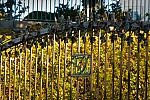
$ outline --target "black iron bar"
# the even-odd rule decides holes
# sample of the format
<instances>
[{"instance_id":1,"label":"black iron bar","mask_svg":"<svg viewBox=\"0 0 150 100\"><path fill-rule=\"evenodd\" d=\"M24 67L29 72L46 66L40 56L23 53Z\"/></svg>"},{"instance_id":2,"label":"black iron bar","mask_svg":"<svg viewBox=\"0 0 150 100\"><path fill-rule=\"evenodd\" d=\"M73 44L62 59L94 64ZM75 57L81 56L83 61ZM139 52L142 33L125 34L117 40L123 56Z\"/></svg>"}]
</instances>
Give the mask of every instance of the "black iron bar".
<instances>
[{"instance_id":1,"label":"black iron bar","mask_svg":"<svg viewBox=\"0 0 150 100\"><path fill-rule=\"evenodd\" d=\"M84 0L84 5L83 6L85 10L85 14L87 15L87 6L91 5L90 4L88 0ZM89 4L88 5L88 3L89 3Z\"/></svg>"},{"instance_id":2,"label":"black iron bar","mask_svg":"<svg viewBox=\"0 0 150 100\"><path fill-rule=\"evenodd\" d=\"M93 41L94 37L94 28L93 30L91 44L91 69L92 67L91 71L90 82L90 100L93 100L93 47L94 39Z\"/></svg>"},{"instance_id":3,"label":"black iron bar","mask_svg":"<svg viewBox=\"0 0 150 100\"><path fill-rule=\"evenodd\" d=\"M148 0L148 13L149 15L150 13L150 6L149 3L150 5L150 0ZM148 23L150 19L150 14L149 16L148 19Z\"/></svg>"},{"instance_id":4,"label":"black iron bar","mask_svg":"<svg viewBox=\"0 0 150 100\"><path fill-rule=\"evenodd\" d=\"M16 0L13 0L13 1L9 0L9 2L14 2L14 9L16 9L17 7L16 5L17 5L17 3ZM10 9L12 9L13 10L12 6ZM12 11L10 12L12 14ZM14 13L16 15L16 12ZM8 1L7 1L8 2ZM8 9L8 8L7 9Z\"/></svg>"},{"instance_id":5,"label":"black iron bar","mask_svg":"<svg viewBox=\"0 0 150 100\"><path fill-rule=\"evenodd\" d=\"M37 5L37 17L36 15L37 18L35 19L39 19L38 8L38 0L36 1Z\"/></svg>"},{"instance_id":6,"label":"black iron bar","mask_svg":"<svg viewBox=\"0 0 150 100\"><path fill-rule=\"evenodd\" d=\"M125 1L127 0L124 0L124 12L126 8L125 9L126 5L126 2Z\"/></svg>"},{"instance_id":7,"label":"black iron bar","mask_svg":"<svg viewBox=\"0 0 150 100\"><path fill-rule=\"evenodd\" d=\"M140 99L139 98L139 72L140 68L139 70L140 64L140 35L139 37L140 33L138 33L138 38L137 51L137 71L136 84L136 100Z\"/></svg>"},{"instance_id":8,"label":"black iron bar","mask_svg":"<svg viewBox=\"0 0 150 100\"><path fill-rule=\"evenodd\" d=\"M41 11L43 11L43 0L41 0ZM41 18L41 20L45 20L43 18L43 14L41 12L41 16L40 14ZM45 4L44 6L46 6Z\"/></svg>"},{"instance_id":9,"label":"black iron bar","mask_svg":"<svg viewBox=\"0 0 150 100\"><path fill-rule=\"evenodd\" d=\"M9 100L11 100L11 51L9 51Z\"/></svg>"},{"instance_id":10,"label":"black iron bar","mask_svg":"<svg viewBox=\"0 0 150 100\"><path fill-rule=\"evenodd\" d=\"M30 0L28 0L28 8L30 4ZM29 15L30 9L28 9L28 15ZM29 20L29 16L28 17ZM34 1L35 0L33 0L33 1ZM32 4L32 6L33 6L33 5ZM32 16L32 18L33 18L33 17Z\"/></svg>"},{"instance_id":11,"label":"black iron bar","mask_svg":"<svg viewBox=\"0 0 150 100\"><path fill-rule=\"evenodd\" d=\"M32 91L31 84L32 76L31 72L32 66L32 45L30 48L30 59L29 72L29 99L31 99L31 89Z\"/></svg>"},{"instance_id":12,"label":"black iron bar","mask_svg":"<svg viewBox=\"0 0 150 100\"><path fill-rule=\"evenodd\" d=\"M50 1L50 21L51 19L51 0Z\"/></svg>"},{"instance_id":13,"label":"black iron bar","mask_svg":"<svg viewBox=\"0 0 150 100\"><path fill-rule=\"evenodd\" d=\"M123 38L123 34L122 32L121 41L121 45L120 58L120 87L119 100L122 100L122 76L123 72L122 74L123 70L122 68L123 62L123 46L124 42Z\"/></svg>"},{"instance_id":14,"label":"black iron bar","mask_svg":"<svg viewBox=\"0 0 150 100\"><path fill-rule=\"evenodd\" d=\"M92 9L93 1L94 0L90 0L89 7L91 8L89 9L90 13L89 11L90 17L93 15L92 12L93 7ZM86 6L88 5L84 5ZM86 7L86 8L87 8L88 7ZM87 14L87 13L86 12L86 14Z\"/></svg>"},{"instance_id":15,"label":"black iron bar","mask_svg":"<svg viewBox=\"0 0 150 100\"><path fill-rule=\"evenodd\" d=\"M59 94L60 90L60 69L61 63L60 65L61 61L61 37L59 40L59 50L58 63L58 77L57 88L58 86L57 95L57 100L59 100L60 96L60 92ZM70 98L70 100L71 100L71 99Z\"/></svg>"},{"instance_id":16,"label":"black iron bar","mask_svg":"<svg viewBox=\"0 0 150 100\"><path fill-rule=\"evenodd\" d=\"M79 92L79 77L77 77L76 84L77 84L76 87L76 100L78 100ZM78 35L79 33L78 38L78 52L80 55L80 34L81 36L80 31L79 29Z\"/></svg>"},{"instance_id":17,"label":"black iron bar","mask_svg":"<svg viewBox=\"0 0 150 100\"><path fill-rule=\"evenodd\" d=\"M24 59L24 100L26 100L26 93L27 95L26 91L27 93L26 86L26 73L27 61L27 46L26 48L27 43L25 41L24 48L24 53L25 51Z\"/></svg>"},{"instance_id":18,"label":"black iron bar","mask_svg":"<svg viewBox=\"0 0 150 100\"><path fill-rule=\"evenodd\" d=\"M67 4L69 5L69 1L71 0L67 0ZM76 1L75 0L75 2L76 2Z\"/></svg>"},{"instance_id":19,"label":"black iron bar","mask_svg":"<svg viewBox=\"0 0 150 100\"><path fill-rule=\"evenodd\" d=\"M33 4L32 8L32 12L34 11L34 0L33 1L32 6ZM34 19L34 13L32 13L32 19L33 17Z\"/></svg>"},{"instance_id":20,"label":"black iron bar","mask_svg":"<svg viewBox=\"0 0 150 100\"><path fill-rule=\"evenodd\" d=\"M57 9L59 9L60 9L60 0L58 0L58 4L59 4ZM58 17L61 16L60 13L60 11L58 10Z\"/></svg>"},{"instance_id":21,"label":"black iron bar","mask_svg":"<svg viewBox=\"0 0 150 100\"><path fill-rule=\"evenodd\" d=\"M148 36L149 32L147 32L146 35L146 45L145 43L146 48L145 46L146 50L145 49L146 53L146 57L145 61L146 59L145 64L145 96L144 100L147 100L148 96L147 98L148 94L147 95L148 82L148 64L149 58L148 54L149 50L148 43Z\"/></svg>"},{"instance_id":22,"label":"black iron bar","mask_svg":"<svg viewBox=\"0 0 150 100\"><path fill-rule=\"evenodd\" d=\"M43 41L42 40L41 51L41 64L40 68L41 66L40 73L40 99L42 100L43 99L42 94L43 88L42 84L43 86L43 47L44 49L43 45Z\"/></svg>"},{"instance_id":23,"label":"black iron bar","mask_svg":"<svg viewBox=\"0 0 150 100\"><path fill-rule=\"evenodd\" d=\"M35 55L35 62L34 75L34 99L36 100L37 96L37 73L38 59L38 43L36 39L35 44L35 50L36 48Z\"/></svg>"},{"instance_id":24,"label":"black iron bar","mask_svg":"<svg viewBox=\"0 0 150 100\"><path fill-rule=\"evenodd\" d=\"M100 75L99 69L100 71L100 62L101 56L100 58L101 52L100 53L101 47L101 41L100 36L101 38L101 31L103 30L100 29L98 37L98 63L97 70L97 74L96 78L97 76L96 85L97 83L96 88L96 100L99 100L100 99L99 92L99 83L100 85L99 81L100 83L99 73Z\"/></svg>"},{"instance_id":25,"label":"black iron bar","mask_svg":"<svg viewBox=\"0 0 150 100\"><path fill-rule=\"evenodd\" d=\"M142 1L144 0L140 0L140 20L142 20Z\"/></svg>"},{"instance_id":26,"label":"black iron bar","mask_svg":"<svg viewBox=\"0 0 150 100\"><path fill-rule=\"evenodd\" d=\"M133 18L134 10L134 2L136 1L132 0L132 16Z\"/></svg>"},{"instance_id":27,"label":"black iron bar","mask_svg":"<svg viewBox=\"0 0 150 100\"><path fill-rule=\"evenodd\" d=\"M138 13L138 0L136 0L136 13ZM137 17L136 15L136 19L137 21Z\"/></svg>"},{"instance_id":28,"label":"black iron bar","mask_svg":"<svg viewBox=\"0 0 150 100\"><path fill-rule=\"evenodd\" d=\"M52 78L51 85L51 100L53 100L53 96L54 88L54 70L55 64L54 66L55 62L55 36L56 34L54 32L53 39L53 43L52 56L52 73L51 80Z\"/></svg>"},{"instance_id":29,"label":"black iron bar","mask_svg":"<svg viewBox=\"0 0 150 100\"><path fill-rule=\"evenodd\" d=\"M24 0L24 4L23 6L25 9L26 5L27 0ZM23 13L23 15L22 20L25 16L25 13ZM27 11L28 13L29 8ZM26 2L25 3L25 1L26 1ZM27 3L27 5L28 5L28 4Z\"/></svg>"},{"instance_id":30,"label":"black iron bar","mask_svg":"<svg viewBox=\"0 0 150 100\"><path fill-rule=\"evenodd\" d=\"M2 73L2 59L3 59L2 55L2 51L0 49L0 98L2 98L2 91L1 93L2 89L2 75L1 77Z\"/></svg>"},{"instance_id":31,"label":"black iron bar","mask_svg":"<svg viewBox=\"0 0 150 100\"><path fill-rule=\"evenodd\" d=\"M18 93L19 97L18 99L21 100L21 73L22 61L22 47L20 50L20 57L19 70L19 95Z\"/></svg>"},{"instance_id":32,"label":"black iron bar","mask_svg":"<svg viewBox=\"0 0 150 100\"><path fill-rule=\"evenodd\" d=\"M110 4L109 3L110 1L109 0L107 1L108 11L109 9Z\"/></svg>"},{"instance_id":33,"label":"black iron bar","mask_svg":"<svg viewBox=\"0 0 150 100\"><path fill-rule=\"evenodd\" d=\"M64 40L65 45L64 54L64 73L63 86L63 100L67 99L66 98L65 94L66 90L65 92L66 87L65 83L66 85L66 71L67 57L67 31L66 33L66 38Z\"/></svg>"},{"instance_id":34,"label":"black iron bar","mask_svg":"<svg viewBox=\"0 0 150 100\"><path fill-rule=\"evenodd\" d=\"M144 20L145 22L146 14L145 16L146 12L146 0L144 0L144 7L143 5L144 9Z\"/></svg>"},{"instance_id":35,"label":"black iron bar","mask_svg":"<svg viewBox=\"0 0 150 100\"><path fill-rule=\"evenodd\" d=\"M128 0L128 10L130 9L130 5L129 7L130 3L130 0Z\"/></svg>"},{"instance_id":36,"label":"black iron bar","mask_svg":"<svg viewBox=\"0 0 150 100\"><path fill-rule=\"evenodd\" d=\"M106 81L107 73L106 75L107 69L107 52L108 38L108 33L106 32L105 31L106 37L105 50L105 61L104 74L104 100L108 99L107 98L106 91L107 93L106 88L106 83L107 85Z\"/></svg>"},{"instance_id":37,"label":"black iron bar","mask_svg":"<svg viewBox=\"0 0 150 100\"><path fill-rule=\"evenodd\" d=\"M7 65L6 67L7 57L7 52L5 50L5 54L4 65L4 92L3 90L4 94L3 92L4 98L5 100L6 98L6 93L5 95L6 89L6 69Z\"/></svg>"},{"instance_id":38,"label":"black iron bar","mask_svg":"<svg viewBox=\"0 0 150 100\"><path fill-rule=\"evenodd\" d=\"M131 52L131 44L129 40L128 47L128 65L127 63L128 71L128 86L127 99L130 100L130 76L131 68L130 64ZM131 38L131 31L129 31L129 38Z\"/></svg>"},{"instance_id":39,"label":"black iron bar","mask_svg":"<svg viewBox=\"0 0 150 100\"><path fill-rule=\"evenodd\" d=\"M84 45L84 56L86 53L86 37L87 33L85 32L84 36L83 40L84 39L83 41ZM86 76L84 79L84 95L83 100L86 100Z\"/></svg>"},{"instance_id":40,"label":"black iron bar","mask_svg":"<svg viewBox=\"0 0 150 100\"><path fill-rule=\"evenodd\" d=\"M56 6L56 0L54 0L54 20L56 16L55 8Z\"/></svg>"},{"instance_id":41,"label":"black iron bar","mask_svg":"<svg viewBox=\"0 0 150 100\"><path fill-rule=\"evenodd\" d=\"M86 7L86 2L90 2L88 0L84 0L83 9L87 10L84 8L86 8L85 5ZM83 1L82 0L82 2L83 2ZM85 14L85 11L84 12Z\"/></svg>"},{"instance_id":42,"label":"black iron bar","mask_svg":"<svg viewBox=\"0 0 150 100\"><path fill-rule=\"evenodd\" d=\"M48 89L49 83L48 85L49 82L48 81L49 77L48 79L49 71L48 73L49 68L48 70L49 64L49 35L47 35L47 39L46 42L47 40L46 48L47 52L46 50L46 100L48 100Z\"/></svg>"},{"instance_id":43,"label":"black iron bar","mask_svg":"<svg viewBox=\"0 0 150 100\"><path fill-rule=\"evenodd\" d=\"M49 19L51 20L52 19L51 14L51 0L48 2L50 2L49 5L50 5L49 10L50 8L50 14Z\"/></svg>"},{"instance_id":44,"label":"black iron bar","mask_svg":"<svg viewBox=\"0 0 150 100\"><path fill-rule=\"evenodd\" d=\"M16 61L17 57L16 59L17 56L16 51L17 53L16 49L16 45L15 47L14 60L14 64L15 62L14 67L14 99L16 99Z\"/></svg>"},{"instance_id":45,"label":"black iron bar","mask_svg":"<svg viewBox=\"0 0 150 100\"><path fill-rule=\"evenodd\" d=\"M19 12L20 12L20 5L19 7ZM19 22L20 20L20 15L19 17ZM18 1L21 2L20 0ZM15 13L16 15L16 12ZM19 13L19 14L20 14L20 13Z\"/></svg>"},{"instance_id":46,"label":"black iron bar","mask_svg":"<svg viewBox=\"0 0 150 100\"><path fill-rule=\"evenodd\" d=\"M113 54L112 65L112 100L114 100L114 74L115 62L115 40L113 40L113 48L112 46L113 50L112 49ZM113 37L115 34L116 33L112 33Z\"/></svg>"},{"instance_id":47,"label":"black iron bar","mask_svg":"<svg viewBox=\"0 0 150 100\"><path fill-rule=\"evenodd\" d=\"M72 58L73 52L73 44L74 42L73 37L73 33L72 35L71 48L71 66L70 73L72 76L73 70ZM71 81L73 81L71 76L70 79L70 100L72 100L72 86L73 82ZM73 0L71 0L71 1L72 1Z\"/></svg>"},{"instance_id":48,"label":"black iron bar","mask_svg":"<svg viewBox=\"0 0 150 100\"><path fill-rule=\"evenodd\" d=\"M46 12L48 12L47 7L48 3L47 0L46 0L45 4L46 8ZM47 15L45 13L45 20L47 20Z\"/></svg>"}]
</instances>

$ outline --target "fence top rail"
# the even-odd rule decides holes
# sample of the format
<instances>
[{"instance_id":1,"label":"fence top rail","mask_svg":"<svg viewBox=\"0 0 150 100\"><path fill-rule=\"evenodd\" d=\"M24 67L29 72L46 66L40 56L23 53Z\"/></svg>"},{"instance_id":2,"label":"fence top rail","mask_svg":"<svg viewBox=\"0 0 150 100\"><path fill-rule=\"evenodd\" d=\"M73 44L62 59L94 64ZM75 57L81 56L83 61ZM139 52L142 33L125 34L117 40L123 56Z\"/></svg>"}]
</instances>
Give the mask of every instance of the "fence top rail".
<instances>
[{"instance_id":1,"label":"fence top rail","mask_svg":"<svg viewBox=\"0 0 150 100\"><path fill-rule=\"evenodd\" d=\"M116 30L113 31L120 31L121 32L123 28L126 32L129 31L136 31L138 29L139 31L139 29L147 32L148 30L149 32L150 24L149 22L139 21L141 22L133 21L126 21L125 23L121 22L115 22L105 21L97 22L97 23L93 21L91 22L86 23L82 22L80 23L76 22L66 21L63 23L57 23L55 20L55 23L48 25L48 27L40 29L41 30L29 32L30 31L26 30L25 29L24 34L21 35L16 38L12 39L9 40L4 43L3 42L1 39L0 50L1 51L3 51L14 46L29 40L38 38L44 35L50 35L50 33L56 33L56 35L63 35L62 34L63 32L77 30L83 30L85 33L85 30L92 30L92 32L94 28L96 30L103 29L107 32L109 33L111 30L110 31L110 26L114 26L116 29ZM57 34L57 33L61 33L61 34ZM61 36L57 36L59 37ZM91 24L88 24L89 23ZM88 25L85 25L86 24ZM118 30L117 29L118 28Z\"/></svg>"}]
</instances>

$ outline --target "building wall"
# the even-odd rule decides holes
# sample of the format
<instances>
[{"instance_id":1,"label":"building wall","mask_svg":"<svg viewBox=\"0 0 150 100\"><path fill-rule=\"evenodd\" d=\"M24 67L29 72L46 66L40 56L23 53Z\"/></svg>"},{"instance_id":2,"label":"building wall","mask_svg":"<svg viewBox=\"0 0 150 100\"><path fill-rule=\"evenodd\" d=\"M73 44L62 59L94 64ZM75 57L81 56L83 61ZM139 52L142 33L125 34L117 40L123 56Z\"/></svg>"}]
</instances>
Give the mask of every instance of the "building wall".
<instances>
[{"instance_id":1,"label":"building wall","mask_svg":"<svg viewBox=\"0 0 150 100\"><path fill-rule=\"evenodd\" d=\"M121 6L124 11L128 11L128 9L132 9L133 10L133 14L137 13L136 12L140 15L141 15L142 20L144 20L144 16L146 13L150 13L150 9L149 11L150 7L150 0L120 0L120 2ZM145 19L146 20L147 20L146 16Z\"/></svg>"}]
</instances>

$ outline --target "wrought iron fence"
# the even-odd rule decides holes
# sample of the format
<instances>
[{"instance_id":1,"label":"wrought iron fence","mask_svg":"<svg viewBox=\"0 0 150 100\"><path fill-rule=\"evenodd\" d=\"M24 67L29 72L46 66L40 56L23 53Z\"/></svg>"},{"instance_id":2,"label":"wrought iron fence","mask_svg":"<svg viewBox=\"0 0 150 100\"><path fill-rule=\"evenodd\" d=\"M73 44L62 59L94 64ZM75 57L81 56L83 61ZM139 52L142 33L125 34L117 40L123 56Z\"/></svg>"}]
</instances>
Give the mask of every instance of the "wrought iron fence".
<instances>
[{"instance_id":1,"label":"wrought iron fence","mask_svg":"<svg viewBox=\"0 0 150 100\"><path fill-rule=\"evenodd\" d=\"M21 35L5 41L6 36L4 34L0 41L0 92L0 99L46 99L51 100L60 99L68 99L72 100L76 99L87 100L116 99L122 100L127 99L142 99L146 100L150 99L149 76L149 35L150 35L149 31L150 23L146 22L146 17L144 17L145 22L140 19L134 21L132 16L133 12L132 11L122 12L119 7L124 7L124 10L130 9L129 5L132 4L131 8L134 7L133 3L122 1L118 2L118 6L117 5L109 10L109 6L104 6L107 4L112 3L107 1L89 0L89 6L87 1L76 1L76 3L72 0L63 1L59 0L54 1L42 0L40 3L34 0L30 3L31 0L26 1L24 0L25 7L32 4L35 6L29 6L28 12L29 16L26 17L26 20L34 20L43 22L35 25L36 27L29 26L22 30ZM75 14L75 16L69 17L68 13L63 12L63 10L68 11L65 4L63 4L68 1L70 5L74 5L79 10L72 10ZM62 2L65 9L60 9L53 13L46 13L51 11L51 3L54 3L54 9L56 8L55 4ZM41 10L45 9L46 12L39 12L31 13L31 19L29 13L35 10L39 10L41 5ZM102 9L98 10L94 9L97 3ZM143 1L136 0L136 4L142 4ZM54 23L48 23L51 19L55 19ZM79 13L82 8L84 8L83 13ZM144 2L149 2L148 0L144 0ZM121 2L125 4L119 5ZM2 3L5 0L1 0ZM118 11L119 13L112 11ZM46 20L46 23L42 21Z\"/></svg>"},{"instance_id":2,"label":"wrought iron fence","mask_svg":"<svg viewBox=\"0 0 150 100\"><path fill-rule=\"evenodd\" d=\"M68 8L77 9L78 7L80 11L84 9L85 11L85 8L89 16L92 11L93 6L96 4L95 8L105 5L106 9L108 10L112 10L111 6L117 2L121 5L121 9L124 11L128 11L130 9L132 12L132 16L135 16L134 20L135 19L137 19L137 17L141 17L138 19L147 20L148 20L148 17L146 17L146 14L150 12L149 0L74 0L76 1L70 0L39 0L41 1L35 0L1 0L0 2L1 6L0 10L1 14L3 12L7 13L4 15L8 17L12 17L16 19L27 20L37 20L35 21L44 20L42 21L47 20L47 21L54 20L54 16L58 16L62 14L63 13L59 12L60 8L65 14L65 9L68 5Z\"/></svg>"}]
</instances>

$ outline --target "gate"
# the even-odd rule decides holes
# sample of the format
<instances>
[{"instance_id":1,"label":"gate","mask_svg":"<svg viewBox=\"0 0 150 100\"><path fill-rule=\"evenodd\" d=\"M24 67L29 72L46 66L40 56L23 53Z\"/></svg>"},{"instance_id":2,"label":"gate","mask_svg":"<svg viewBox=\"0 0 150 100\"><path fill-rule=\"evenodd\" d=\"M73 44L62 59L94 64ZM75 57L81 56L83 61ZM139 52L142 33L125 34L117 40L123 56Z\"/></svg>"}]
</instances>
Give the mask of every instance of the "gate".
<instances>
[{"instance_id":1,"label":"gate","mask_svg":"<svg viewBox=\"0 0 150 100\"><path fill-rule=\"evenodd\" d=\"M149 0L137 1L131 0L107 0L75 0L77 1L69 0L42 0L38 2L35 0L23 0L25 1L16 0L13 6L9 7L12 9L27 10L23 13L20 12L12 13L7 12L5 17L1 17L3 21L14 21L21 26L25 27L19 27L13 26L8 29L12 29L11 34L2 34L0 41L0 100L10 99L29 100L31 99L44 100L76 100L111 100L109 99L118 100L140 99L148 100L150 99L149 76L149 46L149 30L150 26L149 19ZM5 0L0 0L1 5L6 2ZM13 2L13 0L7 0L8 4ZM18 18L14 16L18 14ZM8 12L11 9L7 9Z\"/></svg>"}]
</instances>

